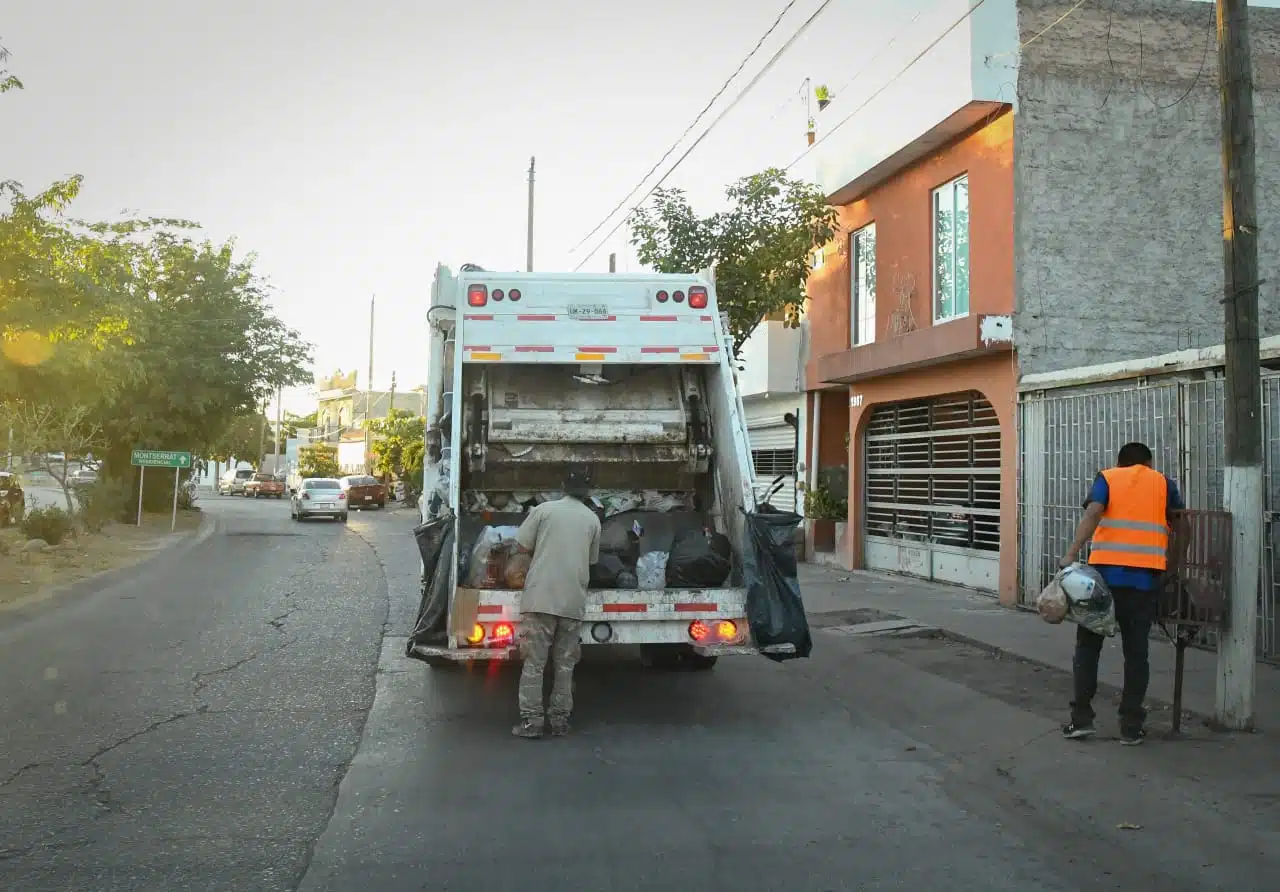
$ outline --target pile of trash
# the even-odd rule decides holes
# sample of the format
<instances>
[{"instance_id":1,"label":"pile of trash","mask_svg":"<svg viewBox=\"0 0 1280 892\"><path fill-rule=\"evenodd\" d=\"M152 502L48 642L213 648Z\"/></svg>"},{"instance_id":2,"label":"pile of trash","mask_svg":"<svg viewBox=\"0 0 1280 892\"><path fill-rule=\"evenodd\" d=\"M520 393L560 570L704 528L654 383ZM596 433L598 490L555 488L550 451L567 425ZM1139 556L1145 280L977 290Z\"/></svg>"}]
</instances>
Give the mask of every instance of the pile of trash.
<instances>
[{"instance_id":1,"label":"pile of trash","mask_svg":"<svg viewBox=\"0 0 1280 892\"><path fill-rule=\"evenodd\" d=\"M599 560L590 567L590 587L600 589L632 589L655 591L670 588L713 588L723 585L732 571L732 547L726 535L704 528L701 519L691 512L627 511L608 516L602 525ZM517 526L491 525L483 527L473 545L464 544L461 576L468 587L487 589L521 589L531 560L516 547Z\"/></svg>"},{"instance_id":2,"label":"pile of trash","mask_svg":"<svg viewBox=\"0 0 1280 892\"><path fill-rule=\"evenodd\" d=\"M694 511L694 495L687 492L667 492L652 490L593 490L592 501L603 511L606 518L630 511L639 510L655 512ZM469 491L463 494L466 510L471 513L496 512L518 512L545 502L562 498L564 494L558 490L497 492Z\"/></svg>"}]
</instances>

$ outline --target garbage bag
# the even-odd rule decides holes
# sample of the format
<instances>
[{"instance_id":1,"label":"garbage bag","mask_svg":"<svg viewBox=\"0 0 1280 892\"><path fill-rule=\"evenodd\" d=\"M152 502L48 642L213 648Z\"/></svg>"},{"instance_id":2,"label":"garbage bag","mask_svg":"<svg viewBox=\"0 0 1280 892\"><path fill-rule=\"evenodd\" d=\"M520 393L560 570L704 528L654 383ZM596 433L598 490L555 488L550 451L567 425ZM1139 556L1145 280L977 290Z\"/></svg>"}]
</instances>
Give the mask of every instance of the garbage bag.
<instances>
[{"instance_id":1,"label":"garbage bag","mask_svg":"<svg viewBox=\"0 0 1280 892\"><path fill-rule=\"evenodd\" d=\"M519 528L512 526L486 526L477 539L472 552L468 568L468 585L473 588L496 588L505 583L506 562L514 549L513 544Z\"/></svg>"},{"instance_id":2,"label":"garbage bag","mask_svg":"<svg viewBox=\"0 0 1280 892\"><path fill-rule=\"evenodd\" d=\"M673 543L666 566L666 582L669 587L682 588L708 588L722 585L732 570L730 542L723 534L700 530L689 530L678 535Z\"/></svg>"},{"instance_id":3,"label":"garbage bag","mask_svg":"<svg viewBox=\"0 0 1280 892\"><path fill-rule=\"evenodd\" d=\"M454 515L448 514L420 525L413 530L423 562L421 598L416 620L406 648L406 655L414 658L413 647L419 645L443 646L447 644L447 632L449 597L451 585L450 558L454 545L455 532Z\"/></svg>"},{"instance_id":4,"label":"garbage bag","mask_svg":"<svg viewBox=\"0 0 1280 892\"><path fill-rule=\"evenodd\" d=\"M518 590L524 588L531 561L531 555L524 553L511 555L507 561L505 569L505 581L507 589Z\"/></svg>"},{"instance_id":5,"label":"garbage bag","mask_svg":"<svg viewBox=\"0 0 1280 892\"><path fill-rule=\"evenodd\" d=\"M589 585L593 588L616 588L618 575L627 569L620 557L614 554L601 553L598 562L589 567Z\"/></svg>"},{"instance_id":6,"label":"garbage bag","mask_svg":"<svg viewBox=\"0 0 1280 892\"><path fill-rule=\"evenodd\" d=\"M798 581L798 571L793 535L802 518L794 512L746 512L746 546L743 551L743 567L747 590L747 615L752 637L763 656L777 662L811 656L812 641Z\"/></svg>"},{"instance_id":7,"label":"garbage bag","mask_svg":"<svg viewBox=\"0 0 1280 892\"><path fill-rule=\"evenodd\" d=\"M1068 616L1074 622L1103 637L1113 637L1119 633L1119 627L1115 615L1113 595L1098 570L1086 563L1076 562L1059 574L1068 602ZM1088 583L1082 587L1078 584L1082 579ZM1073 591L1077 597L1072 597Z\"/></svg>"},{"instance_id":8,"label":"garbage bag","mask_svg":"<svg viewBox=\"0 0 1280 892\"><path fill-rule=\"evenodd\" d=\"M666 588L666 568L669 556L667 552L661 551L650 551L641 556L638 560L636 574L639 589L646 591L659 591Z\"/></svg>"},{"instance_id":9,"label":"garbage bag","mask_svg":"<svg viewBox=\"0 0 1280 892\"><path fill-rule=\"evenodd\" d=\"M1067 596L1061 584L1059 574L1054 577L1036 599L1036 607L1042 619L1051 624L1060 624L1066 617L1069 610L1069 604Z\"/></svg>"}]
</instances>

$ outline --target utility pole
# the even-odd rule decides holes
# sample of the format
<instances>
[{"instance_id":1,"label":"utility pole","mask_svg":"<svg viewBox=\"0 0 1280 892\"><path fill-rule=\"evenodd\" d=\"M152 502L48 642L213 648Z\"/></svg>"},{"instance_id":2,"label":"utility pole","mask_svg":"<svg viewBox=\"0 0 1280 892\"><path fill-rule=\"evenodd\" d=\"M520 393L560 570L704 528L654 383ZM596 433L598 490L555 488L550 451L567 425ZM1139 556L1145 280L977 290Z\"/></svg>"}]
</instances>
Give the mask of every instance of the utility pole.
<instances>
[{"instance_id":1,"label":"utility pole","mask_svg":"<svg viewBox=\"0 0 1280 892\"><path fill-rule=\"evenodd\" d=\"M389 417L394 410L395 397L396 389L396 374L394 369L391 376L391 383L389 403L388 415Z\"/></svg>"},{"instance_id":2,"label":"utility pole","mask_svg":"<svg viewBox=\"0 0 1280 892\"><path fill-rule=\"evenodd\" d=\"M278 476L281 472L283 447L282 406L282 383L277 387L277 404L275 438L275 447L273 451L275 455L275 466L273 469L273 473Z\"/></svg>"},{"instance_id":3,"label":"utility pole","mask_svg":"<svg viewBox=\"0 0 1280 892\"><path fill-rule=\"evenodd\" d=\"M1254 724L1263 489L1258 303L1257 232L1253 90L1247 0L1216 0L1220 84L1224 199L1225 445L1224 486L1226 508L1232 514L1232 575L1224 627L1219 640L1215 718L1220 725L1231 730L1251 730Z\"/></svg>"},{"instance_id":4,"label":"utility pole","mask_svg":"<svg viewBox=\"0 0 1280 892\"><path fill-rule=\"evenodd\" d=\"M528 172L528 196L527 219L527 257L526 268L528 272L533 272L534 226L535 158L531 157L530 166Z\"/></svg>"},{"instance_id":5,"label":"utility pole","mask_svg":"<svg viewBox=\"0 0 1280 892\"><path fill-rule=\"evenodd\" d=\"M267 413L269 402L268 398L264 397L262 403L261 415L259 461L256 464L259 470L261 467L262 460L265 456L266 431L268 424Z\"/></svg>"},{"instance_id":6,"label":"utility pole","mask_svg":"<svg viewBox=\"0 0 1280 892\"><path fill-rule=\"evenodd\" d=\"M374 338L374 319L376 295L372 295L370 305L369 342L368 365L368 379L366 385L365 415L363 428L364 436L364 443L365 471L367 475L372 473L371 445L369 425L371 412L371 403L373 376Z\"/></svg>"}]
</instances>

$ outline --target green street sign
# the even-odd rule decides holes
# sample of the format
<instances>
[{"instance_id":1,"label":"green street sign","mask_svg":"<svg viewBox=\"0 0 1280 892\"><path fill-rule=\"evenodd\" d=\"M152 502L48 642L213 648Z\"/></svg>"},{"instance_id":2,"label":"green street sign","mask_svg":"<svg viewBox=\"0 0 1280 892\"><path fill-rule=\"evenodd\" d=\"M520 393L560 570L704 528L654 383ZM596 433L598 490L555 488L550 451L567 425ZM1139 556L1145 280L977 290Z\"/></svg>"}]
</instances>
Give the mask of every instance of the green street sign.
<instances>
[{"instance_id":1,"label":"green street sign","mask_svg":"<svg viewBox=\"0 0 1280 892\"><path fill-rule=\"evenodd\" d=\"M142 467L190 468L192 464L192 457L191 452L164 451L136 449L132 451L132 465Z\"/></svg>"}]
</instances>

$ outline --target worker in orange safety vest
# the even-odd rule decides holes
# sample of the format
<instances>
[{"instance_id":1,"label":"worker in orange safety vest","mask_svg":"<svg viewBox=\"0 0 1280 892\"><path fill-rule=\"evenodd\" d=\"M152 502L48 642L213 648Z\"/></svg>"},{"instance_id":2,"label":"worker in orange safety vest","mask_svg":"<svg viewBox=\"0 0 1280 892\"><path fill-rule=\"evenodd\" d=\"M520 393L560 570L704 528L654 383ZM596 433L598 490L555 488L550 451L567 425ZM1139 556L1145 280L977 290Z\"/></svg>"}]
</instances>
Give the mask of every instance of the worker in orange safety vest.
<instances>
[{"instance_id":1,"label":"worker in orange safety vest","mask_svg":"<svg viewBox=\"0 0 1280 892\"><path fill-rule=\"evenodd\" d=\"M1091 541L1088 561L1111 589L1124 658L1123 692L1119 709L1121 744L1138 745L1144 740L1146 711L1143 705L1149 682L1149 635L1157 613L1159 593L1167 573L1176 572L1181 542L1187 541L1182 521L1175 520L1174 512L1185 508L1177 483L1152 467L1153 454L1145 444L1133 441L1120 448L1115 467L1099 472L1091 487L1075 536L1059 565L1064 568L1075 562L1085 543ZM1093 701L1097 691L1099 663L1104 637L1078 624L1073 666L1074 690L1070 721L1062 730L1067 739L1083 739L1095 735Z\"/></svg>"}]
</instances>

